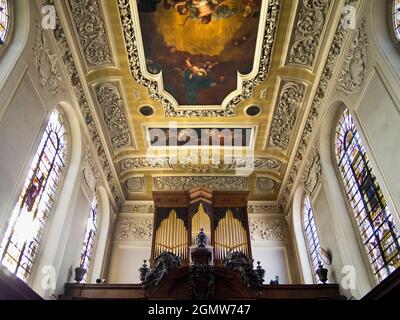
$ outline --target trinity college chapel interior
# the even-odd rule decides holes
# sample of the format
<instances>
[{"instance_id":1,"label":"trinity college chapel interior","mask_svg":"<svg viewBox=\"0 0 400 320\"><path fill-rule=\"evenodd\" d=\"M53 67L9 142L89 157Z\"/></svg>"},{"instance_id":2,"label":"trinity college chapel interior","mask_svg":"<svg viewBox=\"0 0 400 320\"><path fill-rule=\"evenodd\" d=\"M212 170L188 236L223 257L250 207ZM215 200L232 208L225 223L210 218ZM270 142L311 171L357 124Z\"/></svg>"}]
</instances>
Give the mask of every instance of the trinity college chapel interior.
<instances>
[{"instance_id":1,"label":"trinity college chapel interior","mask_svg":"<svg viewBox=\"0 0 400 320\"><path fill-rule=\"evenodd\" d=\"M317 300L365 300L400 299L400 0L0 0L0 299L33 300L89 300L93 299L164 300L208 300L231 299L260 300L302 299Z\"/></svg>"}]
</instances>

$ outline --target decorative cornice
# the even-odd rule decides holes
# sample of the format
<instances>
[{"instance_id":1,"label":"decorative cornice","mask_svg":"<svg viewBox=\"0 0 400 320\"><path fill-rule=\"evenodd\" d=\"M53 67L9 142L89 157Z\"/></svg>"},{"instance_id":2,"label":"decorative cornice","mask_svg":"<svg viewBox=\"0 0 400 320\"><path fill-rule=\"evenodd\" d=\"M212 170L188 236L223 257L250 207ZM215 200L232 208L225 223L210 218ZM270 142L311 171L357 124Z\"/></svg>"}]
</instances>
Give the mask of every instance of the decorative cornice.
<instances>
[{"instance_id":1,"label":"decorative cornice","mask_svg":"<svg viewBox=\"0 0 400 320\"><path fill-rule=\"evenodd\" d=\"M362 19L360 27L357 31L357 34L354 39L351 46L348 51L345 57L342 70L339 77L337 90L347 95L353 94L357 92L360 88L366 76L367 64L367 59L368 37L366 27L366 21Z\"/></svg>"},{"instance_id":2,"label":"decorative cornice","mask_svg":"<svg viewBox=\"0 0 400 320\"><path fill-rule=\"evenodd\" d=\"M305 165L303 172L302 180L304 183L305 191L309 196L314 192L318 184L320 177L322 173L322 168L320 158L317 147L314 146L308 159Z\"/></svg>"},{"instance_id":3,"label":"decorative cornice","mask_svg":"<svg viewBox=\"0 0 400 320\"><path fill-rule=\"evenodd\" d=\"M120 89L118 83L107 82L99 84L94 87L95 95L100 108L100 112L106 125L113 149L118 150L132 145L130 131L126 114L125 104L121 96Z\"/></svg>"},{"instance_id":4,"label":"decorative cornice","mask_svg":"<svg viewBox=\"0 0 400 320\"><path fill-rule=\"evenodd\" d=\"M98 131L91 112L77 68L69 47L63 28L59 20L57 20L57 24L53 34L58 46L64 65L65 71L68 76L75 93L75 95L83 117L86 123L92 141L97 151L97 155L103 168L103 171L118 210L122 209L124 198L120 190L118 180L114 175L109 161L108 161L105 149L98 134ZM50 0L49 2L54 5L54 1Z\"/></svg>"},{"instance_id":5,"label":"decorative cornice","mask_svg":"<svg viewBox=\"0 0 400 320\"><path fill-rule=\"evenodd\" d=\"M298 82L294 82L286 82L282 85L277 107L273 119L271 126L270 140L269 145L283 150L287 150L289 145L292 134L297 118L298 111L304 99L306 88L304 84Z\"/></svg>"},{"instance_id":6,"label":"decorative cornice","mask_svg":"<svg viewBox=\"0 0 400 320\"><path fill-rule=\"evenodd\" d=\"M206 187L212 190L219 191L243 191L247 190L247 178L238 176L164 176L160 177L153 177L155 191L188 191L197 187L202 186Z\"/></svg>"},{"instance_id":7,"label":"decorative cornice","mask_svg":"<svg viewBox=\"0 0 400 320\"><path fill-rule=\"evenodd\" d=\"M80 42L82 54L85 59L86 64L90 67L96 67L109 64L112 64L112 53L110 47L103 16L100 5L99 0L68 0L72 18L73 18L78 37Z\"/></svg>"},{"instance_id":8,"label":"decorative cornice","mask_svg":"<svg viewBox=\"0 0 400 320\"><path fill-rule=\"evenodd\" d=\"M313 66L322 33L324 28L327 15L330 6L331 0L301 0L301 7L299 11L297 24L290 48L289 55L289 63L303 65L301 66L311 67Z\"/></svg>"},{"instance_id":9,"label":"decorative cornice","mask_svg":"<svg viewBox=\"0 0 400 320\"><path fill-rule=\"evenodd\" d=\"M249 204L248 207L248 214L266 215L271 214L280 214L282 213L282 209L278 206L272 205L252 204Z\"/></svg>"},{"instance_id":10,"label":"decorative cornice","mask_svg":"<svg viewBox=\"0 0 400 320\"><path fill-rule=\"evenodd\" d=\"M262 170L267 170L280 172L284 164L279 160L267 158L258 158L254 159L250 158L239 158L237 159L233 159L231 164L225 164L221 163L218 165L193 165L191 172L194 173L211 173L219 171L239 170L244 169L242 170L252 169L261 171ZM173 159L166 157L155 158L139 157L130 158L124 159L118 162L118 167L122 173L133 170L169 169L174 170L180 168L180 165L173 163Z\"/></svg>"},{"instance_id":11,"label":"decorative cornice","mask_svg":"<svg viewBox=\"0 0 400 320\"><path fill-rule=\"evenodd\" d=\"M318 119L320 110L323 104L322 103L326 96L326 93L334 75L334 71L339 57L342 52L345 37L348 32L341 23L339 23L331 48L329 52L325 66L310 110L302 134L300 142L295 155L294 160L287 179L282 188L283 191L280 198L280 204L284 209L288 202L295 181L297 177L304 157L303 156L310 142L312 132Z\"/></svg>"},{"instance_id":12,"label":"decorative cornice","mask_svg":"<svg viewBox=\"0 0 400 320\"><path fill-rule=\"evenodd\" d=\"M224 107L222 110L207 110L203 108L202 110L178 110L176 104L163 94L159 82L152 80L146 78L141 70L141 66L137 44L137 34L130 0L118 0L122 24L132 76L136 82L148 88L150 97L161 104L164 108L166 117L231 117L236 116L236 106L243 101L252 97L253 88L263 82L268 76L271 66L273 46L275 39L278 24L280 8L280 0L270 0L267 9L266 23L262 43L262 51L257 75L252 79L243 81L242 86L241 93L232 98Z\"/></svg>"},{"instance_id":13,"label":"decorative cornice","mask_svg":"<svg viewBox=\"0 0 400 320\"><path fill-rule=\"evenodd\" d=\"M273 219L266 217L261 218L249 218L249 226L251 238L254 241L264 241L268 240L273 241L284 241L288 240L288 231L285 225L285 219Z\"/></svg>"}]
</instances>

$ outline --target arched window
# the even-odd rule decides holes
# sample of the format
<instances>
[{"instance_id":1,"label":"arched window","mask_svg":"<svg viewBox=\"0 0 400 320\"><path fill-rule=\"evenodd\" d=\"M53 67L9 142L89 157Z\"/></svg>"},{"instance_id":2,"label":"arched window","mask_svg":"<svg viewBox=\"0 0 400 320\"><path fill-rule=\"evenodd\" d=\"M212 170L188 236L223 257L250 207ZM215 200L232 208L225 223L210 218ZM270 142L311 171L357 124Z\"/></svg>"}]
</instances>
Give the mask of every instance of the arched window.
<instances>
[{"instance_id":1,"label":"arched window","mask_svg":"<svg viewBox=\"0 0 400 320\"><path fill-rule=\"evenodd\" d=\"M87 273L86 271L83 281L86 283L89 270L93 261L96 236L97 234L97 229L98 209L97 200L95 196L91 205L90 212L86 229L84 241L81 256L80 266L86 269Z\"/></svg>"},{"instance_id":2,"label":"arched window","mask_svg":"<svg viewBox=\"0 0 400 320\"><path fill-rule=\"evenodd\" d=\"M10 14L11 16L10 4L8 0L0 0L0 48L1 48L5 45L7 38L9 34L11 18Z\"/></svg>"},{"instance_id":3,"label":"arched window","mask_svg":"<svg viewBox=\"0 0 400 320\"><path fill-rule=\"evenodd\" d=\"M315 271L316 271L321 260L319 252L319 240L313 212L310 197L306 196L304 200L303 217L303 224L306 240L307 246L309 253L313 274L317 283L319 279Z\"/></svg>"},{"instance_id":4,"label":"arched window","mask_svg":"<svg viewBox=\"0 0 400 320\"><path fill-rule=\"evenodd\" d=\"M400 0L393 0L393 25L395 33L396 36L398 41L400 41Z\"/></svg>"},{"instance_id":5,"label":"arched window","mask_svg":"<svg viewBox=\"0 0 400 320\"><path fill-rule=\"evenodd\" d=\"M9 271L15 274L26 282L32 271L38 251L41 239L46 223L57 195L57 191L66 165L67 151L67 137L65 125L61 114L55 109L51 115L50 119L44 132L32 163L22 191L18 201L12 213L7 229L0 246L0 261Z\"/></svg>"},{"instance_id":6,"label":"arched window","mask_svg":"<svg viewBox=\"0 0 400 320\"><path fill-rule=\"evenodd\" d=\"M391 213L372 169L360 137L354 122L347 108L341 116L336 129L336 158L339 169L348 197L349 203L352 209L359 232L375 277L379 282L384 279L400 265L400 252L399 235Z\"/></svg>"}]
</instances>

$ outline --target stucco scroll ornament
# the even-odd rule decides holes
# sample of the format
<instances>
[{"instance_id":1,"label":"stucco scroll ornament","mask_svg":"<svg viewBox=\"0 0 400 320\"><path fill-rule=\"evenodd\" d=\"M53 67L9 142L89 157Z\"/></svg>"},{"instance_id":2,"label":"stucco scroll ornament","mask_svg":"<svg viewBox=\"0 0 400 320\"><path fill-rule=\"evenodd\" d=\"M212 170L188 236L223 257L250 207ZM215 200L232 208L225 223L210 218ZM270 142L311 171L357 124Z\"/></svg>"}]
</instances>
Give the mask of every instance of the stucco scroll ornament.
<instances>
[{"instance_id":1,"label":"stucco scroll ornament","mask_svg":"<svg viewBox=\"0 0 400 320\"><path fill-rule=\"evenodd\" d=\"M125 113L125 106L118 89L113 83L105 83L96 87L96 97L101 107L104 120L107 126L113 148L116 150L120 149L130 144L130 132Z\"/></svg>"},{"instance_id":2,"label":"stucco scroll ornament","mask_svg":"<svg viewBox=\"0 0 400 320\"><path fill-rule=\"evenodd\" d=\"M287 82L282 87L277 109L274 116L271 127L270 141L270 145L285 150L288 148L293 129L297 118L297 112L304 98L305 88L304 84L292 82Z\"/></svg>"},{"instance_id":3,"label":"stucco scroll ornament","mask_svg":"<svg viewBox=\"0 0 400 320\"><path fill-rule=\"evenodd\" d=\"M40 28L38 23L38 29L36 39L33 48L33 53L35 66L37 70L38 77L40 86L44 89L50 94L57 95L57 94L66 91L61 84L61 77L57 65L57 55L53 52L48 43L44 31Z\"/></svg>"},{"instance_id":4,"label":"stucco scroll ornament","mask_svg":"<svg viewBox=\"0 0 400 320\"><path fill-rule=\"evenodd\" d=\"M247 178L238 176L164 176L160 177L154 177L154 186L157 191L185 191L190 190L199 186L204 186L209 188L213 190L222 191L243 191L247 189Z\"/></svg>"},{"instance_id":5,"label":"stucco scroll ornament","mask_svg":"<svg viewBox=\"0 0 400 320\"><path fill-rule=\"evenodd\" d=\"M253 241L262 240L268 240L283 241L287 239L287 234L283 219L256 218L257 219L250 219L249 224L251 238Z\"/></svg>"},{"instance_id":6,"label":"stucco scroll ornament","mask_svg":"<svg viewBox=\"0 0 400 320\"><path fill-rule=\"evenodd\" d=\"M353 94L357 92L360 88L366 76L367 64L368 34L367 36L366 25L365 19L363 20L352 43L350 48L347 53L344 61L342 70L340 74L339 79L337 90L347 95Z\"/></svg>"},{"instance_id":7,"label":"stucco scroll ornament","mask_svg":"<svg viewBox=\"0 0 400 320\"><path fill-rule=\"evenodd\" d=\"M320 158L320 156L316 147L313 147L313 148L309 157L306 163L305 168L303 172L302 180L304 183L305 188L305 192L309 195L310 195L315 191L322 173L322 168Z\"/></svg>"},{"instance_id":8,"label":"stucco scroll ornament","mask_svg":"<svg viewBox=\"0 0 400 320\"><path fill-rule=\"evenodd\" d=\"M317 90L309 113L307 119L301 138L300 143L297 148L296 154L288 177L282 188L284 190L279 201L280 206L285 207L288 203L295 182L297 177L300 172L300 167L303 161L303 156L309 145L313 131L316 126L320 113L323 108L326 95L328 88L331 84L337 68L337 63L342 53L348 31L341 22L339 23L334 38L323 72L321 76ZM358 0L346 0L346 6L351 2L356 3Z\"/></svg>"},{"instance_id":9,"label":"stucco scroll ornament","mask_svg":"<svg viewBox=\"0 0 400 320\"><path fill-rule=\"evenodd\" d=\"M319 43L321 34L324 27L329 6L331 1L329 0L302 0L302 5L300 11L292 45L289 54L289 63L295 63L307 66L312 66L313 64Z\"/></svg>"},{"instance_id":10,"label":"stucco scroll ornament","mask_svg":"<svg viewBox=\"0 0 400 320\"><path fill-rule=\"evenodd\" d=\"M142 220L130 218L122 218L119 222L118 228L118 232L117 237L121 240L151 240L153 227L153 223L152 219L146 219Z\"/></svg>"},{"instance_id":11,"label":"stucco scroll ornament","mask_svg":"<svg viewBox=\"0 0 400 320\"><path fill-rule=\"evenodd\" d=\"M74 19L77 31L84 56L89 66L94 67L99 65L110 64L112 63L112 55L106 32L106 28L98 0L69 0L72 15Z\"/></svg>"},{"instance_id":12,"label":"stucco scroll ornament","mask_svg":"<svg viewBox=\"0 0 400 320\"><path fill-rule=\"evenodd\" d=\"M96 167L93 156L92 155L90 151L90 149L87 145L83 160L83 169L82 171L84 179L88 187L92 193L93 194L95 194L97 188L98 180L100 176L100 174Z\"/></svg>"},{"instance_id":13,"label":"stucco scroll ornament","mask_svg":"<svg viewBox=\"0 0 400 320\"><path fill-rule=\"evenodd\" d=\"M110 162L107 157L106 152L98 132L89 103L86 97L85 91L81 82L76 65L68 44L65 33L59 19L57 19L56 27L53 31L53 35L58 45L58 49L64 64L64 69L74 90L75 95L83 117L87 126L90 137L93 143L103 171L118 210L119 210L123 207L124 199L120 185L118 180L114 174ZM54 0L49 0L46 4L50 4L54 5Z\"/></svg>"}]
</instances>

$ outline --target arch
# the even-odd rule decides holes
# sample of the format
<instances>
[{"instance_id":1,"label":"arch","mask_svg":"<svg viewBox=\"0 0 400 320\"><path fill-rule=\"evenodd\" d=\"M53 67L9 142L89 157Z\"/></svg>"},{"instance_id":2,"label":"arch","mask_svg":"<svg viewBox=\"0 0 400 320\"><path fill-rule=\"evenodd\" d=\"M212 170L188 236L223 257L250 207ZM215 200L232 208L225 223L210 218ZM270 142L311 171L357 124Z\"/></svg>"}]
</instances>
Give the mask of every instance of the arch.
<instances>
[{"instance_id":1,"label":"arch","mask_svg":"<svg viewBox=\"0 0 400 320\"><path fill-rule=\"evenodd\" d=\"M8 223L7 228L0 245L0 259L3 265L23 281L28 282L31 278L37 263L39 255L42 249L45 234L49 226L49 221L54 212L54 208L63 183L63 178L67 169L69 149L68 129L63 114L55 108L50 112L45 128L35 149L34 157L30 164L29 171L25 178L24 185L19 194L19 199L15 204Z\"/></svg>"},{"instance_id":2,"label":"arch","mask_svg":"<svg viewBox=\"0 0 400 320\"><path fill-rule=\"evenodd\" d=\"M19 0L17 1L13 1L14 22L11 29L11 33L5 47L0 50L0 88L2 88L18 60L27 43L30 30L30 23L31 19L30 10L30 0Z\"/></svg>"},{"instance_id":3,"label":"arch","mask_svg":"<svg viewBox=\"0 0 400 320\"><path fill-rule=\"evenodd\" d=\"M54 291L56 284L52 283L45 285L42 283L48 266L50 265L56 279L59 275L62 261L65 250L68 244L67 241L72 222L74 210L74 203L79 192L80 181L79 177L82 158L83 142L82 134L80 124L74 108L71 104L65 101L60 101L56 107L63 115L68 127L70 143L69 158L62 184L62 192L60 192L56 201L53 214L48 222L50 226L44 236L43 245L37 266L32 278L31 286L38 294L44 297L50 297Z\"/></svg>"},{"instance_id":4,"label":"arch","mask_svg":"<svg viewBox=\"0 0 400 320\"><path fill-rule=\"evenodd\" d=\"M377 47L382 55L385 61L396 74L398 79L400 76L400 65L398 62L400 58L400 41L397 40L393 31L393 25L390 13L392 12L392 0L386 0L386 5L382 5L383 0L373 0L371 1L367 1L368 11L370 12L371 28L371 34Z\"/></svg>"},{"instance_id":5,"label":"arch","mask_svg":"<svg viewBox=\"0 0 400 320\"><path fill-rule=\"evenodd\" d=\"M347 197L347 203L351 210L353 223L355 224L357 230L374 276L378 283L385 279L387 276L400 266L400 236L392 215L382 191L380 187L379 180L375 175L370 160L355 122L348 109L345 109L341 114L339 119L336 124L335 147L336 164L341 177L342 185Z\"/></svg>"},{"instance_id":6,"label":"arch","mask_svg":"<svg viewBox=\"0 0 400 320\"><path fill-rule=\"evenodd\" d=\"M310 265L312 268L312 273L314 276L314 280L317 284L319 280L315 272L318 268L321 263L321 258L319 253L320 243L312 205L311 196L306 194L305 194L303 198L302 205L302 226L303 236L307 245L308 252L308 256L310 260Z\"/></svg>"},{"instance_id":7,"label":"arch","mask_svg":"<svg viewBox=\"0 0 400 320\"><path fill-rule=\"evenodd\" d=\"M314 284L314 276L312 271L312 267L310 263L308 250L304 235L302 216L303 208L304 186L300 185L297 189L294 194L292 206L292 210L293 228L295 239L297 249L300 268L302 272L303 280L305 284Z\"/></svg>"},{"instance_id":8,"label":"arch","mask_svg":"<svg viewBox=\"0 0 400 320\"><path fill-rule=\"evenodd\" d=\"M99 278L103 278L105 269L106 259L106 254L110 228L110 221L111 215L110 204L107 192L104 187L100 186L97 193L98 195L99 217L98 233L97 237L96 244L89 282L95 282L95 280Z\"/></svg>"},{"instance_id":9,"label":"arch","mask_svg":"<svg viewBox=\"0 0 400 320\"><path fill-rule=\"evenodd\" d=\"M321 123L319 135L319 146L322 170L322 185L325 191L333 223L332 230L337 240L339 253L343 262L344 266L353 266L357 271L356 284L356 288L349 288L354 297L361 298L373 288L374 282L371 276L362 252L363 249L359 243L353 224L348 206L346 200L346 195L343 191L340 184L340 177L336 166L335 157L334 141L336 126L340 114L347 108L343 101L338 100L333 102L325 111ZM337 270L336 273L341 273L341 270Z\"/></svg>"}]
</instances>

